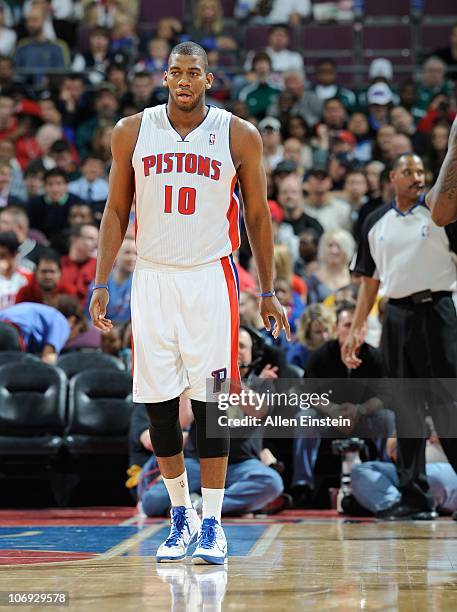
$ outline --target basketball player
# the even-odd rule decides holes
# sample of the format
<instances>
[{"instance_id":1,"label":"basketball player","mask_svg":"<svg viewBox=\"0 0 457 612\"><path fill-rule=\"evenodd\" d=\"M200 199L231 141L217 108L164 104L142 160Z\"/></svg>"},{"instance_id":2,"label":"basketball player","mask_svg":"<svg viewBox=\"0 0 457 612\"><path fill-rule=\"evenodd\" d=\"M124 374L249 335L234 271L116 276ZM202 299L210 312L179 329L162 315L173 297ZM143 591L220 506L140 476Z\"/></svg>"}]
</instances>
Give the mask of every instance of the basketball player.
<instances>
[{"instance_id":1,"label":"basketball player","mask_svg":"<svg viewBox=\"0 0 457 612\"><path fill-rule=\"evenodd\" d=\"M113 133L109 196L102 219L95 286L89 311L95 326L105 332L112 327L105 314L109 298L106 283L127 228L132 200L135 194L137 261L132 287L133 400L147 405L151 440L171 502L171 528L169 536L156 552L159 563L185 559L189 545L198 540L192 563L224 564L227 556L227 544L221 525L221 512L229 447L228 428L223 429L218 438L206 438L206 380L239 380L237 361L238 343L238 296L236 270L231 253L239 247L239 203L234 191L237 179L241 186L245 206L244 219L258 271L261 293L260 311L266 328L270 329L269 316L275 320L273 334L276 338L283 329L291 337L287 318L272 289L272 229L266 197L266 180L262 162L261 138L255 127L223 110L205 105L205 92L211 88L213 76L208 70L207 57L203 48L192 42L178 44L172 51L163 81L169 92L168 103L120 120ZM190 398L197 427L197 443L200 459L203 506L201 523L191 504L182 450L182 434L178 418L179 397L183 392Z\"/></svg>"},{"instance_id":2,"label":"basketball player","mask_svg":"<svg viewBox=\"0 0 457 612\"><path fill-rule=\"evenodd\" d=\"M432 210L432 218L435 223L440 226L445 226L457 220L457 116L451 128L448 145L448 151L441 167L437 181L426 197L427 206Z\"/></svg>"}]
</instances>

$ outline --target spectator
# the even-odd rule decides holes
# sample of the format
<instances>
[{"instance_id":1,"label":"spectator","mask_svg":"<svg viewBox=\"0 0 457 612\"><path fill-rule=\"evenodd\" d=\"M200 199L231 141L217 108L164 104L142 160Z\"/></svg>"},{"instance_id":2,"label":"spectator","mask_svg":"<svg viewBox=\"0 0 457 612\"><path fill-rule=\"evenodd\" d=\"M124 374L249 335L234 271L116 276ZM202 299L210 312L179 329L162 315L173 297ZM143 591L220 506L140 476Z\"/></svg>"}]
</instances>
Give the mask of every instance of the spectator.
<instances>
[{"instance_id":1,"label":"spectator","mask_svg":"<svg viewBox=\"0 0 457 612\"><path fill-rule=\"evenodd\" d=\"M61 267L59 255L51 249L48 249L40 255L34 275L17 293L15 303L28 302L32 302L46 304L52 306L56 305L56 298L61 295L75 295L76 291L75 287L62 281L61 276Z\"/></svg>"},{"instance_id":2,"label":"spectator","mask_svg":"<svg viewBox=\"0 0 457 612\"><path fill-rule=\"evenodd\" d=\"M352 220L354 224L358 218L358 214L362 206L368 202L368 198L367 194L368 190L368 183L365 173L361 170L349 170L345 178L344 189L339 196L342 200L350 205L352 212Z\"/></svg>"},{"instance_id":3,"label":"spectator","mask_svg":"<svg viewBox=\"0 0 457 612\"><path fill-rule=\"evenodd\" d=\"M284 89L291 92L298 100L291 109L291 117L301 117L307 126L313 126L321 119L323 105L322 101L311 91L305 88L305 80L304 75L299 72L288 72L283 75L284 83ZM295 135L301 139L304 138L299 134L293 134L288 127L289 135ZM303 125L300 127L303 129Z\"/></svg>"},{"instance_id":4,"label":"spectator","mask_svg":"<svg viewBox=\"0 0 457 612\"><path fill-rule=\"evenodd\" d=\"M383 163L387 167L389 164L389 157L391 149L392 140L396 133L395 127L387 124L380 127L377 132L373 149L372 158Z\"/></svg>"},{"instance_id":5,"label":"spectator","mask_svg":"<svg viewBox=\"0 0 457 612\"><path fill-rule=\"evenodd\" d=\"M63 125L74 130L83 121L89 118L92 110L86 93L86 89L84 77L80 74L74 73L66 76L63 80L60 87L58 101L58 109L62 115Z\"/></svg>"},{"instance_id":6,"label":"spectator","mask_svg":"<svg viewBox=\"0 0 457 612\"><path fill-rule=\"evenodd\" d=\"M101 348L102 352L106 353L115 357L120 358L120 354L122 347L122 330L121 326L117 325L113 325L113 326L108 333L101 334Z\"/></svg>"},{"instance_id":7,"label":"spectator","mask_svg":"<svg viewBox=\"0 0 457 612\"><path fill-rule=\"evenodd\" d=\"M133 77L130 88L121 100L121 106L124 107L127 105L136 109L135 112L139 112L143 110L147 107L153 106L157 104L157 100L154 93L154 81L150 72L146 71L136 73ZM111 93L113 91L110 87Z\"/></svg>"},{"instance_id":8,"label":"spectator","mask_svg":"<svg viewBox=\"0 0 457 612\"><path fill-rule=\"evenodd\" d=\"M448 123L437 123L432 129L428 154L424 161L425 167L430 174L427 181L430 184L434 184L437 178L446 154L447 152L450 129Z\"/></svg>"},{"instance_id":9,"label":"spectator","mask_svg":"<svg viewBox=\"0 0 457 612\"><path fill-rule=\"evenodd\" d=\"M168 67L168 57L170 52L170 48L168 42L162 38L153 37L148 41L147 48L147 55L135 65L135 71L139 72L146 71L152 75L154 87L162 87L163 73Z\"/></svg>"},{"instance_id":10,"label":"spectator","mask_svg":"<svg viewBox=\"0 0 457 612\"><path fill-rule=\"evenodd\" d=\"M365 175L367 180L368 188L368 194L370 199L377 198L381 197L381 175L386 166L380 162L375 160L369 162L365 167Z\"/></svg>"},{"instance_id":11,"label":"spectator","mask_svg":"<svg viewBox=\"0 0 457 612\"><path fill-rule=\"evenodd\" d=\"M19 243L14 232L0 232L0 309L3 309L15 303L16 296L21 287L27 284L30 279L30 273L17 266L17 256L19 247Z\"/></svg>"},{"instance_id":12,"label":"spectator","mask_svg":"<svg viewBox=\"0 0 457 612\"><path fill-rule=\"evenodd\" d=\"M416 120L425 116L427 109L435 96L442 94L450 96L453 94L454 86L452 82L446 80L446 65L444 61L438 57L432 56L425 61L422 67L422 73L420 81L417 87L416 96L417 96L415 105L413 109L413 113Z\"/></svg>"},{"instance_id":13,"label":"spectator","mask_svg":"<svg viewBox=\"0 0 457 612\"><path fill-rule=\"evenodd\" d=\"M451 125L456 115L455 107L451 102L450 97L444 94L438 94L432 100L424 116L420 120L417 125L419 135L426 138L428 132L430 133L434 125L439 122L445 122Z\"/></svg>"},{"instance_id":14,"label":"spectator","mask_svg":"<svg viewBox=\"0 0 457 612\"><path fill-rule=\"evenodd\" d=\"M0 159L0 209L10 205L20 205L24 203L16 197L11 194L12 178L12 174L13 174L11 166L9 162L5 160L1 161Z\"/></svg>"},{"instance_id":15,"label":"spectator","mask_svg":"<svg viewBox=\"0 0 457 612\"><path fill-rule=\"evenodd\" d=\"M136 58L138 46L138 37L135 30L135 20L124 13L120 13L117 17L112 31L111 40L111 51L115 61L122 61L130 65Z\"/></svg>"},{"instance_id":16,"label":"spectator","mask_svg":"<svg viewBox=\"0 0 457 612\"><path fill-rule=\"evenodd\" d=\"M2 5L0 5L0 54L5 56L9 56L13 55L16 43L17 36L15 31L7 27L5 27L4 10Z\"/></svg>"},{"instance_id":17,"label":"spectator","mask_svg":"<svg viewBox=\"0 0 457 612\"><path fill-rule=\"evenodd\" d=\"M391 138L390 148L388 152L387 157L389 167L399 155L406 153L413 153L413 146L410 138L403 134L396 134Z\"/></svg>"},{"instance_id":18,"label":"spectator","mask_svg":"<svg viewBox=\"0 0 457 612\"><path fill-rule=\"evenodd\" d=\"M372 146L372 142L370 126L366 115L360 112L355 112L350 117L348 123L348 130L355 138L356 144L352 154L355 160L365 163L371 161Z\"/></svg>"},{"instance_id":19,"label":"spectator","mask_svg":"<svg viewBox=\"0 0 457 612\"><path fill-rule=\"evenodd\" d=\"M302 277L310 276L314 271L318 269L317 255L318 255L319 234L312 228L308 228L299 234L299 258L295 265L295 273Z\"/></svg>"},{"instance_id":20,"label":"spectator","mask_svg":"<svg viewBox=\"0 0 457 612\"><path fill-rule=\"evenodd\" d=\"M297 165L297 173L302 176L313 166L313 152L310 145L302 143L298 138L293 137L289 137L284 141L283 150L283 159L287 161L294 161Z\"/></svg>"},{"instance_id":21,"label":"spectator","mask_svg":"<svg viewBox=\"0 0 457 612\"><path fill-rule=\"evenodd\" d=\"M284 218L284 214L280 206L274 201L268 199L272 223L274 245L285 245L294 263L295 263L298 258L298 238L294 233L293 228L288 224L282 223Z\"/></svg>"},{"instance_id":22,"label":"spectator","mask_svg":"<svg viewBox=\"0 0 457 612\"><path fill-rule=\"evenodd\" d=\"M17 69L25 69L43 71L59 68L63 69L69 67L70 53L67 43L63 40L58 39L51 41L48 37L44 29L45 23L45 15L41 9L32 5L26 17L26 23L27 37L19 40L15 54L15 61Z\"/></svg>"},{"instance_id":23,"label":"spectator","mask_svg":"<svg viewBox=\"0 0 457 612\"><path fill-rule=\"evenodd\" d=\"M349 264L354 254L355 248L355 243L351 234L343 229L326 231L320 240L318 254L319 268L306 279L308 287L308 303L321 302L329 295L340 288L349 284L351 280L349 269Z\"/></svg>"},{"instance_id":24,"label":"spectator","mask_svg":"<svg viewBox=\"0 0 457 612\"><path fill-rule=\"evenodd\" d=\"M296 340L289 345L287 352L287 362L302 368L306 373L307 364L312 353L332 338L335 331L336 320L334 311L321 304L316 303L310 305L303 313L300 318L297 331Z\"/></svg>"},{"instance_id":25,"label":"spectator","mask_svg":"<svg viewBox=\"0 0 457 612\"><path fill-rule=\"evenodd\" d=\"M25 195L24 201L28 202L34 198L41 196L44 191L44 168L39 160L28 164L23 175L24 179Z\"/></svg>"},{"instance_id":26,"label":"spectator","mask_svg":"<svg viewBox=\"0 0 457 612\"><path fill-rule=\"evenodd\" d=\"M337 98L328 98L323 105L323 123L329 131L329 136L346 128L347 112L343 103Z\"/></svg>"},{"instance_id":27,"label":"spectator","mask_svg":"<svg viewBox=\"0 0 457 612\"><path fill-rule=\"evenodd\" d=\"M62 276L62 282L73 285L76 289L76 296L85 308L90 284L95 279L96 257L95 258L98 240L98 230L96 226L92 225L76 225L71 228L70 233L70 239L69 254L61 258Z\"/></svg>"},{"instance_id":28,"label":"spectator","mask_svg":"<svg viewBox=\"0 0 457 612\"><path fill-rule=\"evenodd\" d=\"M436 50L432 55L441 59L447 65L447 78L456 81L457 79L457 23L451 27L449 42L449 46Z\"/></svg>"},{"instance_id":29,"label":"spectator","mask_svg":"<svg viewBox=\"0 0 457 612\"><path fill-rule=\"evenodd\" d=\"M79 165L77 164L73 155L71 146L65 139L59 139L52 144L49 150L49 154L54 162L56 167L63 171L66 174L68 181L74 181L80 177Z\"/></svg>"},{"instance_id":30,"label":"spectator","mask_svg":"<svg viewBox=\"0 0 457 612\"><path fill-rule=\"evenodd\" d=\"M61 127L51 124L44 124L36 131L36 140L40 150L40 160L45 169L50 169L56 166L54 159L50 155L51 146L57 141L62 139L63 133Z\"/></svg>"},{"instance_id":31,"label":"spectator","mask_svg":"<svg viewBox=\"0 0 457 612\"><path fill-rule=\"evenodd\" d=\"M106 78L107 82L113 86L115 95L117 98L121 98L126 95L128 90L127 75L127 69L125 65L121 63L115 62L111 62L106 71Z\"/></svg>"},{"instance_id":32,"label":"spectator","mask_svg":"<svg viewBox=\"0 0 457 612\"><path fill-rule=\"evenodd\" d=\"M323 232L323 228L317 220L305 212L305 207L301 179L295 174L290 174L280 183L278 195L278 201L284 213L284 222L291 225L294 232L297 236L307 229L312 228L321 236Z\"/></svg>"},{"instance_id":33,"label":"spectator","mask_svg":"<svg viewBox=\"0 0 457 612\"><path fill-rule=\"evenodd\" d=\"M46 247L39 243L29 235L29 219L27 213L22 207L14 206L9 206L0 210L0 232L14 232L19 243L17 258L18 265L25 270L30 272L34 270L39 259Z\"/></svg>"},{"instance_id":34,"label":"spectator","mask_svg":"<svg viewBox=\"0 0 457 612\"><path fill-rule=\"evenodd\" d=\"M67 223L69 228L80 224L87 225L94 225L94 218L93 214L92 209L89 205L83 202L79 202L81 203L76 203L70 206L67 219Z\"/></svg>"},{"instance_id":35,"label":"spectator","mask_svg":"<svg viewBox=\"0 0 457 612\"><path fill-rule=\"evenodd\" d=\"M250 17L254 17L256 22L275 24L282 24L289 23L290 27L299 25L302 19L308 17L311 13L311 4L310 0L272 0L272 2L264 2L261 0L238 0L234 13L237 18L244 19Z\"/></svg>"},{"instance_id":36,"label":"spectator","mask_svg":"<svg viewBox=\"0 0 457 612\"><path fill-rule=\"evenodd\" d=\"M379 181L380 185L379 191L379 195L376 195L370 199L367 203L363 205L359 211L359 215L354 227L354 233L357 243L359 243L363 224L369 214L381 206L389 202L392 202L394 198L393 188L389 176L390 170L386 168L381 172ZM371 162L371 165L380 162Z\"/></svg>"},{"instance_id":37,"label":"spectator","mask_svg":"<svg viewBox=\"0 0 457 612\"><path fill-rule=\"evenodd\" d=\"M79 153L83 157L87 156L90 151L92 144L93 135L96 130L104 124L108 123L112 123L118 119L119 103L114 94L113 87L109 84L103 83L98 86L95 98L95 115L80 124L76 132L76 143ZM143 107L138 110L143 110Z\"/></svg>"},{"instance_id":38,"label":"spectator","mask_svg":"<svg viewBox=\"0 0 457 612\"><path fill-rule=\"evenodd\" d=\"M281 125L278 119L271 117L266 117L260 121L258 127L262 138L263 146L263 155L265 163L270 169L274 169L283 158L284 149L281 143Z\"/></svg>"},{"instance_id":39,"label":"spectator","mask_svg":"<svg viewBox=\"0 0 457 612\"><path fill-rule=\"evenodd\" d=\"M76 54L72 64L72 71L80 73L87 71L88 76L92 84L96 85L105 80L106 71L114 56L110 52L110 35L109 31L102 27L97 27L91 31L89 38L89 49L85 52Z\"/></svg>"},{"instance_id":40,"label":"spectator","mask_svg":"<svg viewBox=\"0 0 457 612\"><path fill-rule=\"evenodd\" d=\"M68 185L69 192L78 197L86 203L92 208L96 220L100 220L108 194L108 183L104 176L104 160L96 154L89 153L82 162L81 169L82 176Z\"/></svg>"},{"instance_id":41,"label":"spectator","mask_svg":"<svg viewBox=\"0 0 457 612\"><path fill-rule=\"evenodd\" d=\"M259 120L265 115L267 109L276 99L280 93L280 89L271 83L272 63L269 55L265 52L257 52L252 60L253 82L242 88L238 95L239 100L246 103L251 114Z\"/></svg>"},{"instance_id":42,"label":"spectator","mask_svg":"<svg viewBox=\"0 0 457 612\"><path fill-rule=\"evenodd\" d=\"M0 54L0 94L10 91L15 87L20 90L14 80L15 73L14 72L14 64L12 58Z\"/></svg>"},{"instance_id":43,"label":"spectator","mask_svg":"<svg viewBox=\"0 0 457 612\"><path fill-rule=\"evenodd\" d=\"M348 203L336 198L331 192L332 181L328 173L324 170L314 169L308 174L308 178L305 184L305 188L307 195L304 201L304 211L310 216L316 219L326 231L338 229L350 229L352 225L351 216L351 209Z\"/></svg>"},{"instance_id":44,"label":"spectator","mask_svg":"<svg viewBox=\"0 0 457 612\"><path fill-rule=\"evenodd\" d=\"M44 18L44 24L43 28L44 34L49 41L56 41L57 38L67 43L70 49L74 48L76 42L75 37L75 25L69 14L67 2L58 0L26 0L24 4L23 13L26 17L26 20L20 22L17 28L19 41L28 35L27 28L27 16L32 8L39 9L42 11ZM67 10L64 9L67 4Z\"/></svg>"},{"instance_id":45,"label":"spectator","mask_svg":"<svg viewBox=\"0 0 457 612\"><path fill-rule=\"evenodd\" d=\"M125 238L121 247L113 269L108 279L108 287L110 298L106 315L108 319L115 323L127 323L130 319L130 299L133 273L136 261L136 250L135 241L131 238ZM89 292L89 299L87 303L86 310L87 316L90 298Z\"/></svg>"},{"instance_id":46,"label":"spectator","mask_svg":"<svg viewBox=\"0 0 457 612\"><path fill-rule=\"evenodd\" d=\"M272 61L272 68L274 72L283 73L292 71L300 73L304 75L304 67L303 58L300 53L290 50L290 32L288 27L284 25L278 24L271 27L268 38L268 45L265 50L269 55Z\"/></svg>"},{"instance_id":47,"label":"spectator","mask_svg":"<svg viewBox=\"0 0 457 612\"><path fill-rule=\"evenodd\" d=\"M349 435L355 437L375 439L386 439L391 436L394 429L394 414L389 410L385 409L382 402L368 386L364 385L351 389L346 386L332 394L332 403L328 406L321 406L317 409L311 408L306 413L312 417L320 415L335 417L342 416L350 419L351 425L345 430L326 427L307 427L306 437L297 437L294 441L294 485L312 490L314 483L314 469L322 435L340 438ZM308 362L306 378L347 379L347 368L341 359L340 350L350 330L356 304L348 302L340 306L336 314L336 339L328 341L313 352ZM351 378L381 378L383 374L382 359L378 350L363 342L359 352L364 355L363 361L364 367L363 372L359 369L351 371Z\"/></svg>"},{"instance_id":48,"label":"spectator","mask_svg":"<svg viewBox=\"0 0 457 612\"><path fill-rule=\"evenodd\" d=\"M427 146L427 139L425 135L417 130L412 113L404 107L399 105L392 108L390 112L390 121L397 133L405 135L410 138L415 152L422 154L425 150Z\"/></svg>"},{"instance_id":49,"label":"spectator","mask_svg":"<svg viewBox=\"0 0 457 612\"><path fill-rule=\"evenodd\" d=\"M87 322L83 312L77 300L70 296L60 296L55 308L44 304L26 302L19 304L14 304L6 309L0 310L0 350L22 350L39 355L44 362L52 365L56 363L58 355L67 341L74 338L87 329ZM11 343L11 328L15 331L14 344Z\"/></svg>"},{"instance_id":50,"label":"spectator","mask_svg":"<svg viewBox=\"0 0 457 612\"><path fill-rule=\"evenodd\" d=\"M19 121L18 126L19 131L15 136L16 140L15 149L16 157L19 162L22 169L24 170L30 162L36 160L41 156L42 152L36 138L36 134L39 127L43 124L41 110L39 104L31 100L22 100L16 108L16 113Z\"/></svg>"},{"instance_id":51,"label":"spectator","mask_svg":"<svg viewBox=\"0 0 457 612\"><path fill-rule=\"evenodd\" d=\"M15 103L12 94L2 90L0 93L0 140L10 138L14 140L17 134L18 124L18 120L15 114Z\"/></svg>"},{"instance_id":52,"label":"spectator","mask_svg":"<svg viewBox=\"0 0 457 612\"><path fill-rule=\"evenodd\" d=\"M248 291L242 291L240 294L240 304L239 308L240 316L240 324L245 327L250 327L260 332L264 329L264 324L258 308L259 304L259 301L255 293Z\"/></svg>"},{"instance_id":53,"label":"spectator","mask_svg":"<svg viewBox=\"0 0 457 612\"><path fill-rule=\"evenodd\" d=\"M40 231L50 238L52 237L67 227L67 219L69 210L71 205L81 200L68 192L68 186L67 177L64 171L54 168L45 172L44 185L45 195L36 197L29 201L28 206L31 227Z\"/></svg>"},{"instance_id":54,"label":"spectator","mask_svg":"<svg viewBox=\"0 0 457 612\"><path fill-rule=\"evenodd\" d=\"M19 163L15 156L15 151L14 142L9 139L0 140L0 162L6 162L9 164L11 171L11 181L9 193L10 195L15 197L22 201L25 199L24 177Z\"/></svg>"},{"instance_id":55,"label":"spectator","mask_svg":"<svg viewBox=\"0 0 457 612\"><path fill-rule=\"evenodd\" d=\"M197 0L194 12L194 22L193 27L190 32L189 39L197 42L207 49L235 50L237 47L235 40L223 29L223 12L220 0Z\"/></svg>"},{"instance_id":56,"label":"spectator","mask_svg":"<svg viewBox=\"0 0 457 612\"><path fill-rule=\"evenodd\" d=\"M337 82L337 69L336 62L330 58L325 58L318 61L315 66L315 74L316 82L312 90L323 102L327 100L335 98L341 101L348 111L352 110L356 103L356 98L354 92L346 88L340 86Z\"/></svg>"},{"instance_id":57,"label":"spectator","mask_svg":"<svg viewBox=\"0 0 457 612\"><path fill-rule=\"evenodd\" d=\"M383 82L377 82L369 87L367 93L367 97L370 127L375 131L379 130L380 127L389 123L389 114L393 101L393 95L389 86Z\"/></svg>"}]
</instances>

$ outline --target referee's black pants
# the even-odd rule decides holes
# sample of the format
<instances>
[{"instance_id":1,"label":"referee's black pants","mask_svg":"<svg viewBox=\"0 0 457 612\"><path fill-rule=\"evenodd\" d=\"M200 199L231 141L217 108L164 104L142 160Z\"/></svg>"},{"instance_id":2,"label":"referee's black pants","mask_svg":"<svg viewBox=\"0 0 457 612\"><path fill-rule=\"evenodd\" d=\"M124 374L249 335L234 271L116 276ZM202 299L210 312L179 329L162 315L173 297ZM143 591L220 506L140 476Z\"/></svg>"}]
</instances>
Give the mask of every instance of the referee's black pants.
<instances>
[{"instance_id":1,"label":"referee's black pants","mask_svg":"<svg viewBox=\"0 0 457 612\"><path fill-rule=\"evenodd\" d=\"M457 473L457 439L448 432L457 428L448 420L457 421L457 415L452 402L444 409L425 396L423 390L427 379L440 378L455 378L457 374L457 316L451 295L443 292L438 294L433 294L433 301L420 304L404 301L390 301L386 307L383 325L382 344L383 357L387 375L391 378L418 378L417 393L410 393L406 396L400 394L402 405L395 404L398 445L397 467L402 501L416 508L429 509L433 504L427 481L425 467L425 448L427 433L424 420L426 401L442 446L450 463Z\"/></svg>"}]
</instances>

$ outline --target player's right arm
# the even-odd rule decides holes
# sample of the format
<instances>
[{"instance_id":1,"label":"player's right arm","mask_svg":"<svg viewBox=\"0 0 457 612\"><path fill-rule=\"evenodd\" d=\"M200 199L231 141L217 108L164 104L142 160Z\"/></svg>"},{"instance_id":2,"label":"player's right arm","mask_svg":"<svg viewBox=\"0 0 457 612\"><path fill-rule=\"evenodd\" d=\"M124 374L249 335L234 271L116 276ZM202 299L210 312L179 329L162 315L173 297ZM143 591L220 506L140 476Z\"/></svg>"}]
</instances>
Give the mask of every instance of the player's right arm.
<instances>
[{"instance_id":1,"label":"player's right arm","mask_svg":"<svg viewBox=\"0 0 457 612\"><path fill-rule=\"evenodd\" d=\"M356 368L362 363L357 354L363 340L362 333L362 328L375 303L377 295L379 289L380 281L371 277L363 276L358 296L357 303L351 328L348 336L341 349L341 359L350 370Z\"/></svg>"},{"instance_id":2,"label":"player's right arm","mask_svg":"<svg viewBox=\"0 0 457 612\"><path fill-rule=\"evenodd\" d=\"M451 128L449 139L448 151L441 167L437 181L426 197L426 201L431 211L433 221L439 226L445 226L457 220L457 116Z\"/></svg>"},{"instance_id":3,"label":"player's right arm","mask_svg":"<svg viewBox=\"0 0 457 612\"><path fill-rule=\"evenodd\" d=\"M114 129L111 142L112 158L112 164L109 179L109 194L101 222L97 261L95 284L106 284L128 226L130 212L134 194L134 173L132 165L132 156L136 141L141 120L141 114L122 119L117 123ZM108 331L112 326L111 321L105 317L109 298L107 289L97 289L93 291L89 309L90 315L95 327L103 331Z\"/></svg>"}]
</instances>

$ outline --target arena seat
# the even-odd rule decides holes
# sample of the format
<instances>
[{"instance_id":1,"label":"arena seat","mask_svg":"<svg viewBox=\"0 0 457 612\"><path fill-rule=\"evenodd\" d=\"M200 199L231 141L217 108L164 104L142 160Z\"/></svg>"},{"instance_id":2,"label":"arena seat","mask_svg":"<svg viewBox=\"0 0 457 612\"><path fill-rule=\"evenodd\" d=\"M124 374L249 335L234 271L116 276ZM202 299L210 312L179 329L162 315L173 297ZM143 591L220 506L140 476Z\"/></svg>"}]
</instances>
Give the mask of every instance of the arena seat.
<instances>
[{"instance_id":1,"label":"arena seat","mask_svg":"<svg viewBox=\"0 0 457 612\"><path fill-rule=\"evenodd\" d=\"M129 373L119 371L115 373L111 370L101 369L92 369L76 374L70 382L68 425L65 438L65 444L72 455L118 455L127 453L130 416L133 409L133 403L131 398L132 380Z\"/></svg>"},{"instance_id":2,"label":"arena seat","mask_svg":"<svg viewBox=\"0 0 457 612\"><path fill-rule=\"evenodd\" d=\"M58 368L42 363L36 363L31 359L24 362L26 368L17 363L0 366L0 456L10 455L19 456L55 455L62 444L65 425L66 394L67 382L64 372Z\"/></svg>"},{"instance_id":3,"label":"arena seat","mask_svg":"<svg viewBox=\"0 0 457 612\"><path fill-rule=\"evenodd\" d=\"M409 18L411 7L411 0L364 0L363 5L363 13L364 17L374 17L378 18L383 17L405 17Z\"/></svg>"},{"instance_id":4,"label":"arena seat","mask_svg":"<svg viewBox=\"0 0 457 612\"><path fill-rule=\"evenodd\" d=\"M338 55L353 57L353 28L352 24L342 24L340 25L306 25L300 28L297 34L297 44L305 57L319 57L329 55L329 52L338 51Z\"/></svg>"},{"instance_id":5,"label":"arena seat","mask_svg":"<svg viewBox=\"0 0 457 612\"><path fill-rule=\"evenodd\" d=\"M388 26L384 25L365 25L362 32L362 43L365 57L376 56L388 57L405 56L410 56L412 47L412 34L411 27L407 25Z\"/></svg>"},{"instance_id":6,"label":"arena seat","mask_svg":"<svg viewBox=\"0 0 457 612\"><path fill-rule=\"evenodd\" d=\"M64 371L68 379L83 371L95 369L116 370L125 371L125 366L121 361L115 357L109 354L101 352L81 352L75 351L59 356L56 365Z\"/></svg>"},{"instance_id":7,"label":"arena seat","mask_svg":"<svg viewBox=\"0 0 457 612\"><path fill-rule=\"evenodd\" d=\"M29 364L27 363L42 363L39 357L33 354L19 351L0 351L0 366L13 363Z\"/></svg>"},{"instance_id":8,"label":"arena seat","mask_svg":"<svg viewBox=\"0 0 457 612\"><path fill-rule=\"evenodd\" d=\"M435 50L446 47L448 44L451 28L449 25L437 24L422 24L421 29L421 49L424 54L426 54Z\"/></svg>"},{"instance_id":9,"label":"arena seat","mask_svg":"<svg viewBox=\"0 0 457 612\"><path fill-rule=\"evenodd\" d=\"M236 0L221 0L221 4L223 9L223 13L225 17L232 18L234 14L234 9L236 4Z\"/></svg>"},{"instance_id":10,"label":"arena seat","mask_svg":"<svg viewBox=\"0 0 457 612\"><path fill-rule=\"evenodd\" d=\"M268 35L270 26L266 25L253 25L251 26L247 26L245 30L244 41L244 50L261 49L265 48L268 44Z\"/></svg>"},{"instance_id":11,"label":"arena seat","mask_svg":"<svg viewBox=\"0 0 457 612\"><path fill-rule=\"evenodd\" d=\"M455 19L457 11L455 0L424 0L423 13L424 16L437 16L435 17L451 16Z\"/></svg>"},{"instance_id":12,"label":"arena seat","mask_svg":"<svg viewBox=\"0 0 457 612\"><path fill-rule=\"evenodd\" d=\"M139 14L138 23L143 23L147 22L152 23L158 23L163 18L169 17L173 16L182 22L184 18L184 0L168 0L165 2L151 2L151 0L141 0Z\"/></svg>"}]
</instances>

